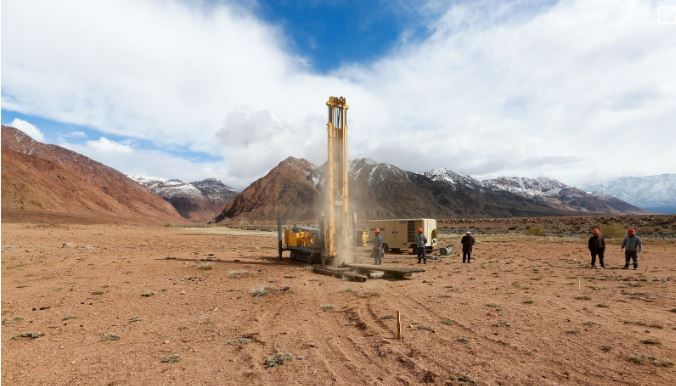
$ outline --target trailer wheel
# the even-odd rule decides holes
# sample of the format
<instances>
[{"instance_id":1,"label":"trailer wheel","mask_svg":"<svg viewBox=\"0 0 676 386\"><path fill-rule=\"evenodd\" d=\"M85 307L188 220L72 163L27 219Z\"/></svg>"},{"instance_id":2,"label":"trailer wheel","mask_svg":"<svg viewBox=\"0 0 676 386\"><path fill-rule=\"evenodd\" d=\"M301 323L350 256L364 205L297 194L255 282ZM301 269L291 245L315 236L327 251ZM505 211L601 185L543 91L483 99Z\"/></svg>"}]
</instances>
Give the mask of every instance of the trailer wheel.
<instances>
[{"instance_id":1,"label":"trailer wheel","mask_svg":"<svg viewBox=\"0 0 676 386\"><path fill-rule=\"evenodd\" d=\"M383 244L382 246L384 254L385 253L389 253L390 251L390 250L387 244Z\"/></svg>"}]
</instances>

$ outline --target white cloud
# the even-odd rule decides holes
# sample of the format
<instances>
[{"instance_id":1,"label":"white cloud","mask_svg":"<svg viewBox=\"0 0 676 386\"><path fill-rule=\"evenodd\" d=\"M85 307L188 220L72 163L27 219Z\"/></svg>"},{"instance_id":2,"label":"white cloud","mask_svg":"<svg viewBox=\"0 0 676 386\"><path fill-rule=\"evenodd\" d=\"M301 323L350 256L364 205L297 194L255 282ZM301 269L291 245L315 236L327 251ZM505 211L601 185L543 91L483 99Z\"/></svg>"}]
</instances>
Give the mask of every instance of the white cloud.
<instances>
[{"instance_id":1,"label":"white cloud","mask_svg":"<svg viewBox=\"0 0 676 386\"><path fill-rule=\"evenodd\" d=\"M129 154L133 152L132 147L122 143L107 139L106 137L101 137L97 140L92 140L86 141L86 146L98 152L103 153L125 154Z\"/></svg>"},{"instance_id":2,"label":"white cloud","mask_svg":"<svg viewBox=\"0 0 676 386\"><path fill-rule=\"evenodd\" d=\"M70 131L63 134L63 137L68 138L86 138L87 136L87 134L83 131Z\"/></svg>"},{"instance_id":3,"label":"white cloud","mask_svg":"<svg viewBox=\"0 0 676 386\"><path fill-rule=\"evenodd\" d=\"M120 171L128 175L155 176L164 179L177 178L186 181L193 181L216 176L221 177L224 173L223 162L196 162L160 151L135 148L130 146L112 141L103 137L96 141L88 141L81 143L60 142L59 145L80 153ZM246 181L236 179L230 184L239 188L245 185Z\"/></svg>"},{"instance_id":4,"label":"white cloud","mask_svg":"<svg viewBox=\"0 0 676 386\"><path fill-rule=\"evenodd\" d=\"M35 140L40 142L44 142L44 134L35 126L29 122L18 118L14 118L8 125L16 128L22 131L31 137Z\"/></svg>"},{"instance_id":5,"label":"white cloud","mask_svg":"<svg viewBox=\"0 0 676 386\"><path fill-rule=\"evenodd\" d=\"M283 31L227 4L208 6L169 0L164 2L110 1L65 2L4 0L2 26L3 108L93 127L106 133L150 140L161 146L182 146L223 157L223 162L205 164L227 183L255 179L288 155L305 156L318 163L324 158L325 124L324 102L329 95L346 95L351 106L349 117L352 156L368 156L414 170L443 166L485 177L502 174L547 175L572 183L621 175L642 175L676 171L676 119L673 108L676 104L676 26L657 23L657 11L662 1L614 0L599 2L564 0L552 6L533 9L524 4L489 1L454 5L429 27L432 35L423 41L405 43L389 55L369 65L351 65L327 75L314 74L297 55L288 52ZM203 173L203 164L187 161L173 166L191 168L193 174ZM167 176L167 172L142 171L138 173ZM438 9L445 3L431 0L430 7Z\"/></svg>"}]
</instances>

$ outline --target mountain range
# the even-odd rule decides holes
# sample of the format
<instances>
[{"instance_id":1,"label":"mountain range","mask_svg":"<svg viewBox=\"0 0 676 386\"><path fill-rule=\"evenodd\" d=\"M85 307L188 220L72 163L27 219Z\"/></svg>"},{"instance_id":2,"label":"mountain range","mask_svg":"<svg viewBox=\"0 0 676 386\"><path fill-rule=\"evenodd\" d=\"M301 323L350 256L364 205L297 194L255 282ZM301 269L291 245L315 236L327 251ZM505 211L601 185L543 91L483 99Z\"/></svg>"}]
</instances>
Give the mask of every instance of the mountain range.
<instances>
[{"instance_id":1,"label":"mountain range","mask_svg":"<svg viewBox=\"0 0 676 386\"><path fill-rule=\"evenodd\" d=\"M194 182L138 176L130 178L115 170L68 149L35 141L18 129L2 126L2 219L13 221L30 221L50 217L67 221L98 222L119 221L160 223L189 221L193 222L220 221L273 221L278 214L287 220L314 221L320 214L323 201L324 168L301 158L289 157L239 193L219 180L212 178ZM663 175L646 183L634 180L594 187L590 193L549 178L503 177L481 181L466 175L442 168L419 173L404 170L393 165L362 158L351 161L349 171L351 204L360 218L427 217L442 218L495 217L644 213L641 209L620 198L637 202L635 198L650 191L654 201L640 201L645 208L655 208L642 203L664 205L674 201L674 175Z\"/></svg>"},{"instance_id":2,"label":"mountain range","mask_svg":"<svg viewBox=\"0 0 676 386\"><path fill-rule=\"evenodd\" d=\"M602 184L587 186L586 190L599 194L613 196L649 211L661 213L676 213L676 174L663 174L643 177L625 177L614 179Z\"/></svg>"},{"instance_id":3,"label":"mountain range","mask_svg":"<svg viewBox=\"0 0 676 386\"><path fill-rule=\"evenodd\" d=\"M163 198L174 206L181 216L189 220L204 222L212 220L224 207L230 204L238 192L218 179L212 178L191 182L186 182L176 179L169 180L142 176L130 176L130 178L151 192Z\"/></svg>"},{"instance_id":4,"label":"mountain range","mask_svg":"<svg viewBox=\"0 0 676 386\"><path fill-rule=\"evenodd\" d=\"M531 179L518 177L508 177L483 181L446 169L436 169L423 173L409 172L390 164L377 162L367 158L351 160L349 173L351 206L361 218L429 217L435 218L452 217L491 217L536 216L608 213L642 213L640 209L615 198L597 196L548 178ZM230 207L226 208L216 220L230 219L244 221L258 221L273 220L278 213L287 220L310 221L319 217L323 187L323 166L318 167L303 159L290 157L280 163L265 176L254 182L237 196Z\"/></svg>"}]
</instances>

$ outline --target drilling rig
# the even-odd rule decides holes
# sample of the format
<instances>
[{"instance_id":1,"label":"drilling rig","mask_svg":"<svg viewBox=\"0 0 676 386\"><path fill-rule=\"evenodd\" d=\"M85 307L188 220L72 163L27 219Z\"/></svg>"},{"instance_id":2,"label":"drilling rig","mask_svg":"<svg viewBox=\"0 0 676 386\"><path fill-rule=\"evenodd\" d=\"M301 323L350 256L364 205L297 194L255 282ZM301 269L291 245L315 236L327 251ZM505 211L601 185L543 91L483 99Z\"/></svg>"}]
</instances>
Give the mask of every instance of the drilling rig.
<instances>
[{"instance_id":1,"label":"drilling rig","mask_svg":"<svg viewBox=\"0 0 676 386\"><path fill-rule=\"evenodd\" d=\"M282 228L281 219L278 218L278 246L280 259L284 250L289 250L292 258L309 263L320 261L322 265L350 262L353 249L353 227L349 204L349 177L347 111L349 107L344 97L335 97L331 96L326 103L328 109L327 134L327 159L325 175L325 200L322 214L319 220L319 227L302 227Z\"/></svg>"}]
</instances>

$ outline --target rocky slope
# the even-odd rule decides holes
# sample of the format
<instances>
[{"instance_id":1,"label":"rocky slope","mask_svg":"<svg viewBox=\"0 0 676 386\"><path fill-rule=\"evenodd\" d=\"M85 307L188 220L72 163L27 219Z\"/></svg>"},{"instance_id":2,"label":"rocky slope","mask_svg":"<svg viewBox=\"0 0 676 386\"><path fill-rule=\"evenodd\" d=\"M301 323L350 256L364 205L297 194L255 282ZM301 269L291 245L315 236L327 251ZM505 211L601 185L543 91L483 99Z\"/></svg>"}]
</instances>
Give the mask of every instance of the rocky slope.
<instances>
[{"instance_id":1,"label":"rocky slope","mask_svg":"<svg viewBox=\"0 0 676 386\"><path fill-rule=\"evenodd\" d=\"M182 222L181 217L171 205L157 196L148 192L121 173L113 169L77 153L55 145L47 145L34 140L16 128L2 125L2 220L12 222L38 221L98 223L102 222L157 223Z\"/></svg>"},{"instance_id":2,"label":"rocky slope","mask_svg":"<svg viewBox=\"0 0 676 386\"><path fill-rule=\"evenodd\" d=\"M593 196L554 180L506 179L479 181L471 177L445 169L437 169L421 174L403 170L395 166L364 158L353 160L350 164L350 189L351 205L361 218L430 217L434 218L457 217L499 217L568 215L584 213L619 213L640 212L640 210L619 200ZM319 213L321 192L323 188L323 167L315 167L306 160L290 158L282 162L265 177L257 181L238 196L232 206L222 213L218 220L227 218L245 220L274 220L278 211L287 220L310 221L315 220Z\"/></svg>"},{"instance_id":3,"label":"rocky slope","mask_svg":"<svg viewBox=\"0 0 676 386\"><path fill-rule=\"evenodd\" d=\"M654 176L638 177L626 177L615 179L605 183L586 187L587 190L595 193L613 196L639 207L651 211L662 213L676 213L676 174L663 174Z\"/></svg>"},{"instance_id":4,"label":"rocky slope","mask_svg":"<svg viewBox=\"0 0 676 386\"><path fill-rule=\"evenodd\" d=\"M199 181L190 182L186 182L176 179L167 180L142 176L131 176L132 179L151 192L160 196L172 204L181 215L184 218L196 221L210 221L220 213L224 207L231 203L237 193L236 191L219 180L212 178Z\"/></svg>"},{"instance_id":5,"label":"rocky slope","mask_svg":"<svg viewBox=\"0 0 676 386\"><path fill-rule=\"evenodd\" d=\"M224 209L215 221L221 221L227 218L235 218L239 220L260 220L275 221L278 214L286 219L305 220L315 219L318 215L317 206L319 195L319 191L316 185L317 181L313 180L315 166L307 160L289 157L274 168L265 176L257 180L236 196L232 204Z\"/></svg>"}]
</instances>

